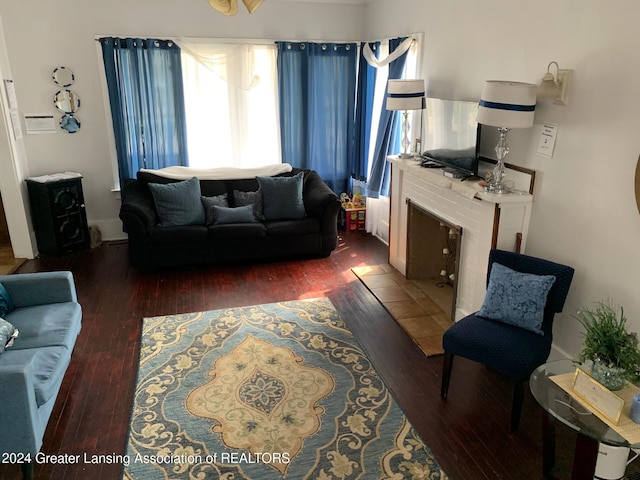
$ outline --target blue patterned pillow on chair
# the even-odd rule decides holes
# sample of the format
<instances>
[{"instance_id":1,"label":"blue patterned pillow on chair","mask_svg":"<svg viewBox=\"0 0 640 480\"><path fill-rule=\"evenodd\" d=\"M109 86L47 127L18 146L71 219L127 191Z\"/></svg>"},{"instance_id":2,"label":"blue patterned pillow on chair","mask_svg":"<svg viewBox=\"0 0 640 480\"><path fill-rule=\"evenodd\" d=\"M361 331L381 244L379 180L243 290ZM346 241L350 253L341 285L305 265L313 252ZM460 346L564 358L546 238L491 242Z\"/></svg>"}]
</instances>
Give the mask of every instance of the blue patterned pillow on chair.
<instances>
[{"instance_id":1,"label":"blue patterned pillow on chair","mask_svg":"<svg viewBox=\"0 0 640 480\"><path fill-rule=\"evenodd\" d=\"M499 321L532 331L540 335L544 334L541 328L544 316L544 310L548 293L556 279L554 275L538 275L518 272L498 263L494 263L491 270L488 287L483 304L477 314L478 316Z\"/></svg>"}]
</instances>

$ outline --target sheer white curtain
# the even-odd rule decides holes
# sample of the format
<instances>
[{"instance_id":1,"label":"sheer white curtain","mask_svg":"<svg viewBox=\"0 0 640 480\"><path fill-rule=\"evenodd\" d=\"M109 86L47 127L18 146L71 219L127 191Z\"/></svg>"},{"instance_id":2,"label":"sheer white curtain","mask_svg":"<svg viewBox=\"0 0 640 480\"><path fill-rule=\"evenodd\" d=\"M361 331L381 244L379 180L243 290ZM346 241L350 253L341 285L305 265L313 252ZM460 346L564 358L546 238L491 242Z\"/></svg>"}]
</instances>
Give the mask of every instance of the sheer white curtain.
<instances>
[{"instance_id":1,"label":"sheer white curtain","mask_svg":"<svg viewBox=\"0 0 640 480\"><path fill-rule=\"evenodd\" d=\"M385 102L384 94L388 76L388 63L408 49L408 54L403 77L409 79L417 78L419 51L419 42L417 38L411 37L390 55L388 42L382 42L380 46L380 57L383 61L378 62L374 100L374 112L379 112ZM390 202L388 197L381 196L377 198L367 198L367 208L365 230L388 244L389 220L389 210ZM369 171L372 164L376 138L374 134L370 140L370 146ZM419 110L413 117L411 125L421 126ZM379 117L372 120L372 132L378 132ZM417 138L422 137L419 128L412 128L412 137ZM356 187L358 182L354 182L354 188ZM360 186L364 191L364 185Z\"/></svg>"},{"instance_id":2,"label":"sheer white curtain","mask_svg":"<svg viewBox=\"0 0 640 480\"><path fill-rule=\"evenodd\" d=\"M232 167L251 168L281 162L277 90L277 67L276 60L277 50L275 45L225 44L213 44L194 40L182 39L178 42L182 50L182 64L185 98L189 160L190 166L197 168Z\"/></svg>"}]
</instances>

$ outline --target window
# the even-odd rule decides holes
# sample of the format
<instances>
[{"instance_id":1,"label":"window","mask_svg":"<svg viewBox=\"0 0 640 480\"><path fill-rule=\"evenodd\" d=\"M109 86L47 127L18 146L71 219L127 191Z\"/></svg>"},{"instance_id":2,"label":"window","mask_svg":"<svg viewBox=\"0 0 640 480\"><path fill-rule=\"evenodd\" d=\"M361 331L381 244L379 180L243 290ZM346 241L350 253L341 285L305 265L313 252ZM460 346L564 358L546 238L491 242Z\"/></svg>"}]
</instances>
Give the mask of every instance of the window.
<instances>
[{"instance_id":1,"label":"window","mask_svg":"<svg viewBox=\"0 0 640 480\"><path fill-rule=\"evenodd\" d=\"M276 61L277 49L275 45L217 44L182 40L178 42L181 48L187 131L187 142L190 166L195 168L232 167L254 167L281 162L277 93L277 70Z\"/></svg>"},{"instance_id":2,"label":"window","mask_svg":"<svg viewBox=\"0 0 640 480\"><path fill-rule=\"evenodd\" d=\"M177 86L174 102L184 113L175 117L181 119L180 131L186 132L181 141L180 160L170 164L185 164L188 157L188 165L195 168L236 167L255 167L282 162L278 86L278 68L277 45L269 43L239 44L207 39L181 39L151 42L161 45L176 45L180 47L177 56L182 66L172 69L163 68L148 77L156 83L165 81L164 76L173 71L173 80ZM133 161L126 170L119 158L130 151L143 153L140 165L149 168L162 168L168 162L145 162L145 148L150 146L146 138L152 131L145 127L144 135L136 130L129 132L130 139L118 152L118 168L121 178L132 177L140 166ZM373 114L371 136L368 163L370 172L375 141L378 135L377 121L383 108L388 67L378 68ZM128 79L138 79L137 73L116 69L111 82L108 68L106 74L113 118L115 142L118 147L118 128L125 123L113 108L115 93L129 100L115 74L128 75ZM418 55L418 41L409 50L403 78L415 78ZM161 115L152 112L149 117L150 126L154 122L167 123ZM166 99L154 101L152 105L160 111L167 106ZM420 112L414 112L412 125L419 126ZM386 57L388 50L388 42L381 42L384 47L379 56ZM419 128L413 128L413 137L419 136ZM106 40L120 41L126 39L101 39L104 47ZM151 147L152 152L161 151L159 147ZM134 150L129 145L141 147ZM130 111L126 104L123 111ZM177 128L168 128L171 133ZM164 142L171 145L177 142Z\"/></svg>"}]
</instances>

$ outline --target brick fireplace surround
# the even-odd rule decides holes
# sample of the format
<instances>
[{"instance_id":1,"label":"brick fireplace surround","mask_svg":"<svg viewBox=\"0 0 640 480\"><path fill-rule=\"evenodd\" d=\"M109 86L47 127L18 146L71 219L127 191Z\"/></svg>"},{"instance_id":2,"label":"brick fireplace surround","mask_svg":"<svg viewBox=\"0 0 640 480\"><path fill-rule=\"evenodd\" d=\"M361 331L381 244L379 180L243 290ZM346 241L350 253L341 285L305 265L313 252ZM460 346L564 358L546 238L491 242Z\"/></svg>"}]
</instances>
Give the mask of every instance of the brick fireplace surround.
<instances>
[{"instance_id":1,"label":"brick fireplace surround","mask_svg":"<svg viewBox=\"0 0 640 480\"><path fill-rule=\"evenodd\" d=\"M412 228L408 224L408 219L417 217L408 215L409 204L414 205L451 225L460 228L461 234L460 250L457 255L457 268L458 274L455 278L453 320L458 320L480 308L486 289L487 260L490 248L498 248L511 251L520 251L524 253L531 211L532 195L525 193L495 194L486 193L476 182L463 182L443 176L440 170L423 168L415 161L388 157L392 167L389 246L389 263L404 275L415 270L408 265L407 252L407 232Z\"/></svg>"}]
</instances>

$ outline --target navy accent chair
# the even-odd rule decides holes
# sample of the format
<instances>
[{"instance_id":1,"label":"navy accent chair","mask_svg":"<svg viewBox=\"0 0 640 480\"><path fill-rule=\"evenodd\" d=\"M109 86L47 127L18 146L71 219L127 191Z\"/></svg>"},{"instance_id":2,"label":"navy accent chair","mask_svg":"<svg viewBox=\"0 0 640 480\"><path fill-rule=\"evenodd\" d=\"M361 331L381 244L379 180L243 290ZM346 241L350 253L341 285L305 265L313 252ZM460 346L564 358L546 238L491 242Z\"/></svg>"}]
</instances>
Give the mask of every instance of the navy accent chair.
<instances>
[{"instance_id":1,"label":"navy accent chair","mask_svg":"<svg viewBox=\"0 0 640 480\"><path fill-rule=\"evenodd\" d=\"M555 314L562 311L574 273L574 268L545 260L517 253L494 249L490 251L487 283L495 262L519 272L540 275L554 275L556 279L548 294L544 310L543 335L498 321L491 320L472 314L458 321L446 331L443 337L444 359L441 392L442 400L447 398L453 364L454 356L460 356L485 365L490 369L508 377L514 381L513 399L511 417L511 432L517 431L521 413L524 395L524 388L534 370L548 360L552 342L552 325Z\"/></svg>"}]
</instances>

